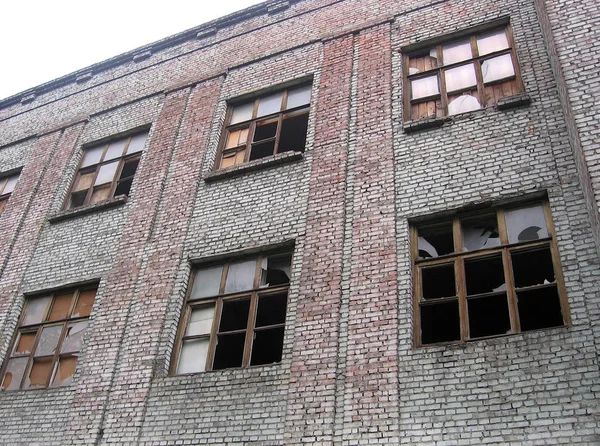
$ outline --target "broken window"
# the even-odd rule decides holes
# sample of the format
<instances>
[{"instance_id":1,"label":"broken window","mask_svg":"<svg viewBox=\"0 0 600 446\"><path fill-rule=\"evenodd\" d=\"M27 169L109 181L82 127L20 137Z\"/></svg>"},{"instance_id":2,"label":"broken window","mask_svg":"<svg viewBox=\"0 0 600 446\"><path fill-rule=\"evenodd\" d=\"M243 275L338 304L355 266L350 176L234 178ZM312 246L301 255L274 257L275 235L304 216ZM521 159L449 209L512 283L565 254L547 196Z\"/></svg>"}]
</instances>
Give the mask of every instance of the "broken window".
<instances>
[{"instance_id":1,"label":"broken window","mask_svg":"<svg viewBox=\"0 0 600 446\"><path fill-rule=\"evenodd\" d=\"M11 175L6 175L0 178L0 214L2 213L14 189L19 177L19 172Z\"/></svg>"},{"instance_id":2,"label":"broken window","mask_svg":"<svg viewBox=\"0 0 600 446\"><path fill-rule=\"evenodd\" d=\"M102 202L118 196L127 196L130 191L140 158L148 134L145 132L85 149L77 174L70 191L65 207L70 209Z\"/></svg>"},{"instance_id":3,"label":"broken window","mask_svg":"<svg viewBox=\"0 0 600 446\"><path fill-rule=\"evenodd\" d=\"M88 326L88 320L96 294L97 286L88 286L30 298L26 300L14 341L2 372L1 388L5 390L13 390L65 386L70 384L77 364L77 359L82 348L83 337Z\"/></svg>"},{"instance_id":4,"label":"broken window","mask_svg":"<svg viewBox=\"0 0 600 446\"><path fill-rule=\"evenodd\" d=\"M515 208L486 211L413 227L415 285L416 345L463 341L564 325L570 320L547 202L531 204ZM461 58L460 51L456 49L453 57Z\"/></svg>"},{"instance_id":5,"label":"broken window","mask_svg":"<svg viewBox=\"0 0 600 446\"><path fill-rule=\"evenodd\" d=\"M177 374L197 373L206 371L278 363L282 358L284 330L291 269L291 253L282 253L231 262L222 265L205 267L196 270L181 323L180 333L173 363L173 372Z\"/></svg>"},{"instance_id":6,"label":"broken window","mask_svg":"<svg viewBox=\"0 0 600 446\"><path fill-rule=\"evenodd\" d=\"M523 92L523 86L519 76L517 63L510 28L505 27L491 31L474 35L404 55L406 97L405 120L410 121L432 116L439 117L467 112L495 105L499 99Z\"/></svg>"},{"instance_id":7,"label":"broken window","mask_svg":"<svg viewBox=\"0 0 600 446\"><path fill-rule=\"evenodd\" d=\"M257 98L250 101L230 106L218 164L219 168L224 168L263 158L287 151L303 152L305 147L308 127L308 120L311 95L311 85L307 84Z\"/></svg>"}]
</instances>

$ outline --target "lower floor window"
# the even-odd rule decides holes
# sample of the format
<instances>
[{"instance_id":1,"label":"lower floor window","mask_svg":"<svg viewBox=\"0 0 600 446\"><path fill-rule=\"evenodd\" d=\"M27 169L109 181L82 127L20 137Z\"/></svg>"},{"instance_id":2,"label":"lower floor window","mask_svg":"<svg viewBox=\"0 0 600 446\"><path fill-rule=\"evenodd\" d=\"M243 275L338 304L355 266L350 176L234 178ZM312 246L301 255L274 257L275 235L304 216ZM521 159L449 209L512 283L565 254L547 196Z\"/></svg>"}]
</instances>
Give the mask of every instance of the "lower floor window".
<instances>
[{"instance_id":1,"label":"lower floor window","mask_svg":"<svg viewBox=\"0 0 600 446\"><path fill-rule=\"evenodd\" d=\"M97 285L60 291L26 299L14 342L4 368L1 388L5 390L14 390L64 386L70 384L76 367L84 335L88 326L88 320L96 295Z\"/></svg>"},{"instance_id":2,"label":"lower floor window","mask_svg":"<svg viewBox=\"0 0 600 446\"><path fill-rule=\"evenodd\" d=\"M417 345L462 341L565 325L570 322L563 281L548 204L543 202L521 207L489 210L419 225L413 227L413 259L415 278L415 335Z\"/></svg>"}]
</instances>

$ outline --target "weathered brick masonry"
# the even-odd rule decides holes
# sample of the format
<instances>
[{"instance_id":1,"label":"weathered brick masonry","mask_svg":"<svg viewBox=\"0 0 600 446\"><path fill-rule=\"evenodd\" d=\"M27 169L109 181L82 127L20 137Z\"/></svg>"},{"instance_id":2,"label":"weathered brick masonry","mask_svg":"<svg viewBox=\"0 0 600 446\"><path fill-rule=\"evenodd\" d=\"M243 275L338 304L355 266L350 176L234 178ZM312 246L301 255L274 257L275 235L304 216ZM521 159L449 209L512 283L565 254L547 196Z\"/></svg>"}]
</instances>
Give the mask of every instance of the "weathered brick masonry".
<instances>
[{"instance_id":1,"label":"weathered brick masonry","mask_svg":"<svg viewBox=\"0 0 600 446\"><path fill-rule=\"evenodd\" d=\"M0 218L0 361L9 358L19 317L28 296L81 283L98 282L98 292L72 383L63 387L0 392L0 444L13 445L337 445L536 445L600 445L600 315L598 102L600 60L598 4L590 0L574 4L557 0L289 0L272 0L0 101L0 176L21 169L19 180ZM409 229L413 222L480 206L516 202L531 197L548 197L572 323L566 326L453 344L415 347L413 286L414 278ZM182 375L174 374L173 353L178 347L178 328L195 265L255 255L286 247L293 252L281 363ZM444 118L434 127L408 133L404 110L403 48L494 22L510 23L527 102L503 111L496 106ZM312 81L305 153L281 153L220 171L216 168L230 104ZM100 206L63 210L85 148L144 128L150 131L129 196Z\"/></svg>"}]
</instances>

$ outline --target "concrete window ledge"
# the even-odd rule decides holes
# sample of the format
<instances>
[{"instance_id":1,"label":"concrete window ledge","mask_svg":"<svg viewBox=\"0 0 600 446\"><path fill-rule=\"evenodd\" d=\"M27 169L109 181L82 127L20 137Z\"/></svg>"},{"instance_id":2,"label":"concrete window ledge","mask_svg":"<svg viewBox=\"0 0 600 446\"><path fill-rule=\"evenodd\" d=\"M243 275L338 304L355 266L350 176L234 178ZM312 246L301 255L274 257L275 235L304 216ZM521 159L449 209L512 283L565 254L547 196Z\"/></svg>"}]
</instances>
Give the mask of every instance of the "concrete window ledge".
<instances>
[{"instance_id":1,"label":"concrete window ledge","mask_svg":"<svg viewBox=\"0 0 600 446\"><path fill-rule=\"evenodd\" d=\"M497 105L498 110L505 110L518 107L530 105L531 101L530 95L526 93L505 97L498 100Z\"/></svg>"},{"instance_id":2,"label":"concrete window ledge","mask_svg":"<svg viewBox=\"0 0 600 446\"><path fill-rule=\"evenodd\" d=\"M439 118L435 116L425 118L414 121L408 121L404 123L403 127L404 133L410 133L427 129L433 128L437 128L442 126L444 122L444 118Z\"/></svg>"},{"instance_id":3,"label":"concrete window ledge","mask_svg":"<svg viewBox=\"0 0 600 446\"><path fill-rule=\"evenodd\" d=\"M304 158L303 152L286 152L263 158L246 163L211 172L205 175L203 178L205 182L211 182L242 175L249 172L268 168L283 164L294 162Z\"/></svg>"},{"instance_id":4,"label":"concrete window ledge","mask_svg":"<svg viewBox=\"0 0 600 446\"><path fill-rule=\"evenodd\" d=\"M76 218L80 216L123 205L127 202L128 198L126 195L121 195L108 200L107 200L91 205L84 206L59 212L53 216L48 218L48 223L55 223L72 218Z\"/></svg>"}]
</instances>

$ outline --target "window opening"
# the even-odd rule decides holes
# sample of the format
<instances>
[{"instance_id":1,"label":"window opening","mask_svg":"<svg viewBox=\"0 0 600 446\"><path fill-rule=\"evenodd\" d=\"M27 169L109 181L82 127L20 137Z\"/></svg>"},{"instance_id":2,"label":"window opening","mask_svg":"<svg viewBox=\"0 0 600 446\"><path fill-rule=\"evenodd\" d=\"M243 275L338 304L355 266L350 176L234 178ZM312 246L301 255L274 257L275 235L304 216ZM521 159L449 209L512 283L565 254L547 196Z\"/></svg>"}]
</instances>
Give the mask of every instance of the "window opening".
<instances>
[{"instance_id":1,"label":"window opening","mask_svg":"<svg viewBox=\"0 0 600 446\"><path fill-rule=\"evenodd\" d=\"M4 176L5 177L0 178L0 214L2 213L9 199L13 192L19 177L20 173L16 173L16 174Z\"/></svg>"}]
</instances>

